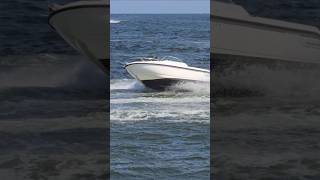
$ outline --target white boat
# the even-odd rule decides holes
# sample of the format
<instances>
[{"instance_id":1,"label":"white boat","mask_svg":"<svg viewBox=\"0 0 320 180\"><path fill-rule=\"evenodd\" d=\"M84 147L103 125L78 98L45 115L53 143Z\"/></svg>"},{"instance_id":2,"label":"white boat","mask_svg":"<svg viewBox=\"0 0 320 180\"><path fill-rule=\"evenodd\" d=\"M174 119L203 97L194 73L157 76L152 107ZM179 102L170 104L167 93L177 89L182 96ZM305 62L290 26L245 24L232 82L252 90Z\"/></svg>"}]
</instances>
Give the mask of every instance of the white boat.
<instances>
[{"instance_id":1,"label":"white boat","mask_svg":"<svg viewBox=\"0 0 320 180\"><path fill-rule=\"evenodd\" d=\"M182 82L210 82L210 72L209 70L193 67L188 66L187 64L182 62L177 58L171 56L167 56L160 59L156 58L141 58L140 60L128 63L124 67L131 76L139 81L147 87L153 89L160 90L164 90L173 85Z\"/></svg>"},{"instance_id":2,"label":"white boat","mask_svg":"<svg viewBox=\"0 0 320 180\"><path fill-rule=\"evenodd\" d=\"M211 40L211 53L212 59L215 65L220 64L225 64L234 63L237 61L270 63L272 62L303 63L320 64L320 32L317 27L267 18L257 17L250 14L241 6L236 4L229 0L213 0L211 3L211 27L212 31Z\"/></svg>"},{"instance_id":3,"label":"white boat","mask_svg":"<svg viewBox=\"0 0 320 180\"><path fill-rule=\"evenodd\" d=\"M109 13L110 11L109 0L92 0L90 1L80 1L74 2L64 5L60 5L54 4L49 7L50 13L48 21L51 27L70 45L78 51L88 57L103 70L108 73L109 67Z\"/></svg>"}]
</instances>

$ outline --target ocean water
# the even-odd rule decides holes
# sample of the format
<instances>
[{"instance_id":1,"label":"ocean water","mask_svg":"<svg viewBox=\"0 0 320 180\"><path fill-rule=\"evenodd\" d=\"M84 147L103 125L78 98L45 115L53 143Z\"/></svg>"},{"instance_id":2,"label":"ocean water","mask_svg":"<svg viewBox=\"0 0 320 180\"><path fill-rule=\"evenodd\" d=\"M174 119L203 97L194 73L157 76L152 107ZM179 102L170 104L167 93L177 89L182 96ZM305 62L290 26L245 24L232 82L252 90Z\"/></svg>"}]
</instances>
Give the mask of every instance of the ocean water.
<instances>
[{"instance_id":1,"label":"ocean water","mask_svg":"<svg viewBox=\"0 0 320 180\"><path fill-rule=\"evenodd\" d=\"M112 15L111 32L111 77L110 88L111 150L111 179L209 179L210 169L210 84L179 84L164 92L157 92L146 88L138 82L130 77L123 67L126 62L130 62L135 57L156 56L160 57L168 55L178 57L191 66L209 69L210 63L209 59L210 45L210 26L209 15Z\"/></svg>"},{"instance_id":2,"label":"ocean water","mask_svg":"<svg viewBox=\"0 0 320 180\"><path fill-rule=\"evenodd\" d=\"M0 146L0 169L1 179L67 179L105 179L108 173L106 169L106 146L108 130L105 126L106 108L105 76L93 65L67 45L47 24L47 4L56 1L3 0L0 6ZM179 87L168 92L149 92L136 82L132 80L121 67L130 57L152 55L174 55L183 59L189 64L205 68L209 68L209 26L208 17L184 15L177 17L163 18L120 15L111 17L121 22L110 25L112 29L111 56L116 62L111 64L111 105L112 109L111 148L111 167L113 179L150 179L160 177L164 179L208 179L209 167L209 134L208 87L191 86L185 85L192 92L181 92ZM249 67L239 75L234 73L224 77L227 96L214 97L211 101L215 117L211 118L219 131L211 132L218 136L211 142L224 151L213 159L217 179L285 179L319 179L320 165L319 144L320 130L319 70L308 69L270 69L263 67ZM233 0L248 6L249 10L256 14L320 26L319 4L318 0L269 0ZM261 74L253 79L251 74ZM120 39L114 38L116 33Z\"/></svg>"},{"instance_id":3,"label":"ocean water","mask_svg":"<svg viewBox=\"0 0 320 180\"><path fill-rule=\"evenodd\" d=\"M0 103L0 169L1 179L79 179L83 178L104 179L108 176L107 165L108 129L106 123L106 115L108 104L106 100L107 96L107 81L104 74L84 57L75 51L58 35L50 28L47 22L48 14L48 1L11 0L13 1L1 1L0 6Z\"/></svg>"},{"instance_id":4,"label":"ocean water","mask_svg":"<svg viewBox=\"0 0 320 180\"><path fill-rule=\"evenodd\" d=\"M320 71L319 65L284 63L280 62L271 66L267 64L247 64L240 68L230 68L223 75L213 74L214 92L211 97L212 116L211 121L213 137L210 142L213 146L212 163L212 176L218 179L270 179L274 180L287 179L320 179L320 148L319 144L320 132L320 95L319 79ZM280 1L272 0L268 1L256 0L233 0L242 5L254 15L307 24L320 27L320 2L312 0L304 1L300 0Z\"/></svg>"}]
</instances>

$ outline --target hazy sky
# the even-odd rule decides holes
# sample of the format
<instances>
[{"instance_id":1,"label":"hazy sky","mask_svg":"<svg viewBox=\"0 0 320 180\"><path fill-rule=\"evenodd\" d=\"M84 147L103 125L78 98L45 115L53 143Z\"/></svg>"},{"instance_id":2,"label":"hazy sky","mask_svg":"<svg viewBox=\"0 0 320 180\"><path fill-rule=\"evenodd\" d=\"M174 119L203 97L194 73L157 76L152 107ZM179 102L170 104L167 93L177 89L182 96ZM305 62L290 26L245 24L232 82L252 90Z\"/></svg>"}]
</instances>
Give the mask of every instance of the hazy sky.
<instances>
[{"instance_id":1,"label":"hazy sky","mask_svg":"<svg viewBox=\"0 0 320 180\"><path fill-rule=\"evenodd\" d=\"M111 0L111 5L110 3L111 10L111 14L180 14L201 13L201 14L205 13L209 14L210 8L210 0Z\"/></svg>"}]
</instances>

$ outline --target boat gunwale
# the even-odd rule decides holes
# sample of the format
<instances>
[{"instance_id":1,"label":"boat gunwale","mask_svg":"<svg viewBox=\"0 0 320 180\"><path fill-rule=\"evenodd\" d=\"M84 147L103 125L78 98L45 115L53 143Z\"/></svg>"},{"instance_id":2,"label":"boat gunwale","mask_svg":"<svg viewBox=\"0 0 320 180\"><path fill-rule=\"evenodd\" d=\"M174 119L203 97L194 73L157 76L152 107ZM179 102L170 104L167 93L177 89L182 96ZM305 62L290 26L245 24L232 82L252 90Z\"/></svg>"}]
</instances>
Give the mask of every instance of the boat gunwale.
<instances>
[{"instance_id":1,"label":"boat gunwale","mask_svg":"<svg viewBox=\"0 0 320 180\"><path fill-rule=\"evenodd\" d=\"M96 4L92 5L86 4L75 4L77 5L73 5L67 6L66 4L66 7L63 6L58 9L51 12L50 13L48 17L48 23L53 30L55 30L55 29L51 23L51 19L56 15L64 12L70 10L80 9L91 8L110 8L110 5L108 4Z\"/></svg>"},{"instance_id":2,"label":"boat gunwale","mask_svg":"<svg viewBox=\"0 0 320 180\"><path fill-rule=\"evenodd\" d=\"M204 69L193 67L188 66L184 67L177 66L165 64L156 63L142 62L130 62L132 63L128 63L123 67L126 68L131 65L141 64L156 65L171 67L183 69L197 71L199 72L210 73L210 70Z\"/></svg>"},{"instance_id":3,"label":"boat gunwale","mask_svg":"<svg viewBox=\"0 0 320 180\"><path fill-rule=\"evenodd\" d=\"M279 30L283 30L287 32L292 32L306 36L310 35L314 38L320 39L320 32L318 27L312 26L303 24L287 22L288 21L282 21L281 22L293 24L298 25L307 26L311 28L317 28L313 30L301 29L295 29L291 27L287 26L282 26L275 24L269 23L259 22L252 20L248 20L236 18L226 17L221 16L217 15L212 15L211 13L210 18L211 16L211 21L220 20L231 21L237 23L242 23L246 25L258 26L265 27L269 28L269 30L277 31L277 29L279 33ZM267 18L263 18L261 19L266 19L272 21L280 21L280 20L271 19Z\"/></svg>"}]
</instances>

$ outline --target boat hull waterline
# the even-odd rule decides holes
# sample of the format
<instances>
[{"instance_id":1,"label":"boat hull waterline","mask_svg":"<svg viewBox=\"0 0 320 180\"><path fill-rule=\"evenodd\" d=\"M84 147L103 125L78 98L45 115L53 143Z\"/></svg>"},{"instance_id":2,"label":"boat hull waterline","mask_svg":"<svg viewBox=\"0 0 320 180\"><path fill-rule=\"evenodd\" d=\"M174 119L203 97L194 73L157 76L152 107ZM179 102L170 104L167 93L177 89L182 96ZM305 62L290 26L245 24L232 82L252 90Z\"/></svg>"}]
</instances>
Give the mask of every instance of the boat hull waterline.
<instances>
[{"instance_id":1,"label":"boat hull waterline","mask_svg":"<svg viewBox=\"0 0 320 180\"><path fill-rule=\"evenodd\" d=\"M198 68L188 67L190 66L184 67L171 65L154 62L134 62L126 65L125 67L129 74L147 87L152 89L159 90L165 90L176 84L188 82L201 82L206 83L210 82L210 72L207 70Z\"/></svg>"}]
</instances>

